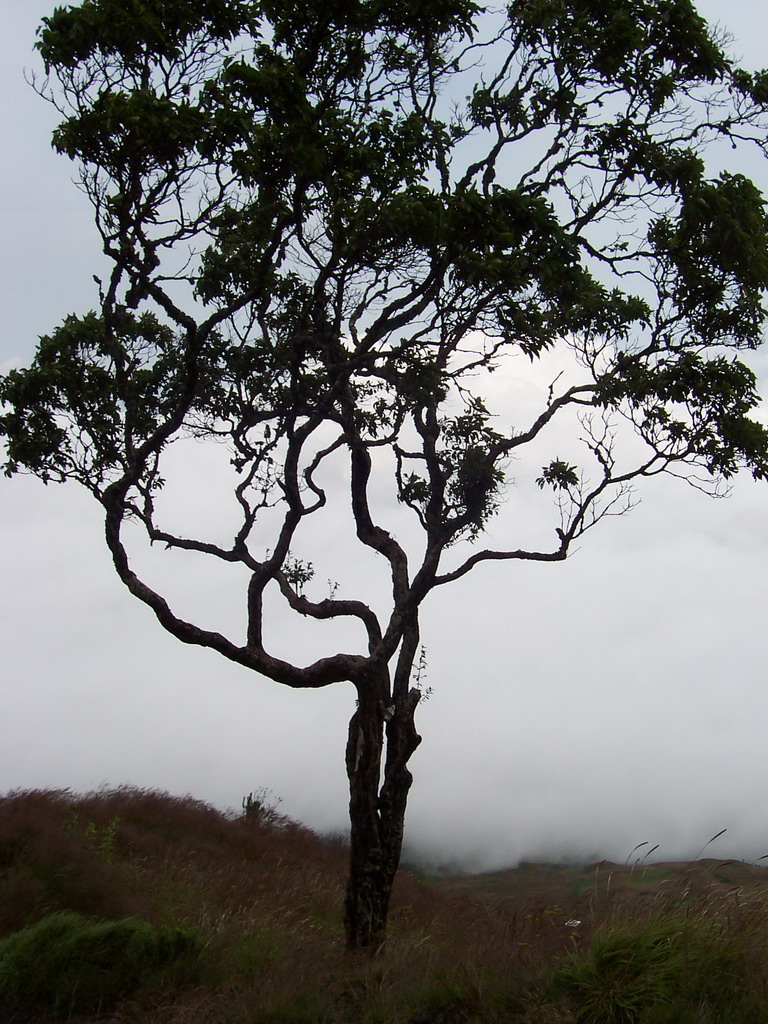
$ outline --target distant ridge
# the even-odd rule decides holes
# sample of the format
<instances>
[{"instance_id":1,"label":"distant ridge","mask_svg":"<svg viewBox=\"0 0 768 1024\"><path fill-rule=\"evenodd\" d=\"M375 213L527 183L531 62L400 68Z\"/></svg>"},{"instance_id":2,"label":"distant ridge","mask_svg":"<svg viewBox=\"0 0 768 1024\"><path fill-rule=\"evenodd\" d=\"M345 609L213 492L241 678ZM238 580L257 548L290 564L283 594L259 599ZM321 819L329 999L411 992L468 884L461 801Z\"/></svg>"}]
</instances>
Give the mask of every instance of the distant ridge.
<instances>
[{"instance_id":1,"label":"distant ridge","mask_svg":"<svg viewBox=\"0 0 768 1024\"><path fill-rule=\"evenodd\" d=\"M434 878L434 884L445 893L486 901L510 903L525 902L538 899L548 903L566 903L587 898L620 900L640 897L653 898L663 890L700 895L707 892L738 890L765 893L768 888L768 868L744 861L707 858L689 862L675 861L635 864L620 864L605 860L590 864L553 864L534 862L524 862L513 868L475 874L453 874Z\"/></svg>"}]
</instances>

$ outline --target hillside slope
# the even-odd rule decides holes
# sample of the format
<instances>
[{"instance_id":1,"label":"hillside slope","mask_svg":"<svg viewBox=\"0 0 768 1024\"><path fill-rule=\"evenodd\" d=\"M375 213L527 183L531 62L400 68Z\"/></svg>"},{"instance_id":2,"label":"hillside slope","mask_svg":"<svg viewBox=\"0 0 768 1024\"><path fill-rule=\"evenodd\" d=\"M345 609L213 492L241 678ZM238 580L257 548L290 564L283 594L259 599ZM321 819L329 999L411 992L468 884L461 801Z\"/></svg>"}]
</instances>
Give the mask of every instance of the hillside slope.
<instances>
[{"instance_id":1,"label":"hillside slope","mask_svg":"<svg viewBox=\"0 0 768 1024\"><path fill-rule=\"evenodd\" d=\"M423 882L401 871L393 902L387 946L375 960L347 954L343 944L342 911L347 852L341 841L329 841L258 804L248 815L226 815L199 801L150 791L123 788L79 796L66 792L17 792L0 799L0 1024L42 1024L59 1019L88 1024L568 1024L751 1024L768 1019L768 906L761 868L705 861L692 866L656 865L642 871L605 864L588 867L528 864L509 872Z\"/></svg>"}]
</instances>

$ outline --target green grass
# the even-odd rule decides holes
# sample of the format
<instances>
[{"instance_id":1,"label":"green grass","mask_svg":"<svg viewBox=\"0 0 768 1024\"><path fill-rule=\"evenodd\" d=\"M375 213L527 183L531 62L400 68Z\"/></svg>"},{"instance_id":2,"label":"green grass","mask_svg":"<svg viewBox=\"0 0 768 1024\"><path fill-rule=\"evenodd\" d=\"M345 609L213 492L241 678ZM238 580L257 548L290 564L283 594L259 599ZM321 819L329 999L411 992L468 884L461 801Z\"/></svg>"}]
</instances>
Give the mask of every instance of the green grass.
<instances>
[{"instance_id":1,"label":"green grass","mask_svg":"<svg viewBox=\"0 0 768 1024\"><path fill-rule=\"evenodd\" d=\"M400 875L393 900L387 947L377 960L351 956L344 949L341 914L348 853L342 844L325 840L285 818L225 815L202 803L154 792L123 789L81 796L40 792L12 794L0 800L0 1001L38 1022L71 1018L82 1024L133 1024L755 1024L768 1019L768 898L761 873L747 866L732 866L718 882L719 870L701 865L676 877L669 868L646 870L647 891L637 891L634 875L617 885L620 869L587 872L578 867L528 865L506 885L503 876L462 880L458 888ZM580 895L576 889L586 876L594 883Z\"/></svg>"}]
</instances>

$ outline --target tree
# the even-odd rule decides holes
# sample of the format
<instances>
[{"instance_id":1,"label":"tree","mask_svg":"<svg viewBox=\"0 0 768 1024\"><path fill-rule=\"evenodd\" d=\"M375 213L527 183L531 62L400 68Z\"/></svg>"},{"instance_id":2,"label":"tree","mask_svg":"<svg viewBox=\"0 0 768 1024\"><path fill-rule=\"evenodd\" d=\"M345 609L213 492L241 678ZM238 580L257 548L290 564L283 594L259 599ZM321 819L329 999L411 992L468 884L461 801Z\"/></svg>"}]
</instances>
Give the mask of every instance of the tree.
<instances>
[{"instance_id":1,"label":"tree","mask_svg":"<svg viewBox=\"0 0 768 1024\"><path fill-rule=\"evenodd\" d=\"M715 491L742 467L768 478L768 430L751 416L758 402L756 379L740 354L761 344L768 279L768 237L763 197L734 166L711 172L705 160L751 144L766 153L768 74L741 71L687 0L511 0L504 9L486 10L469 0L307 0L87 0L45 18L38 46L50 78L37 88L62 112L54 147L78 163L111 271L99 285L98 309L68 318L41 342L30 368L10 371L0 382L7 475L28 471L47 481L77 480L103 505L109 549L121 580L169 632L289 687L314 687L350 681L358 696L346 747L352 850L344 923L351 948L380 945L402 841L418 702L419 610L427 595L490 560L560 561L592 526L631 507L633 481L669 471ZM188 621L141 575L128 551L140 535L151 542L214 559L242 575L248 630L234 638ZM171 530L161 509L165 467L174 442L189 436L227 446L239 524L225 544ZM328 475L343 468L348 485L351 539L386 566L391 594L384 612L334 586L322 597L302 543L310 524L328 514ZM551 448L534 478L552 515L550 547L482 546L484 529L509 493L512 460L533 444L542 450L561 421L582 444L577 463ZM278 596L298 616L353 623L361 643L301 666L271 653L264 608ZM515 410L492 410L492 384L526 359L533 364L562 349L571 361L534 418L512 426ZM417 552L383 526L396 498L412 515L420 540Z\"/></svg>"}]
</instances>

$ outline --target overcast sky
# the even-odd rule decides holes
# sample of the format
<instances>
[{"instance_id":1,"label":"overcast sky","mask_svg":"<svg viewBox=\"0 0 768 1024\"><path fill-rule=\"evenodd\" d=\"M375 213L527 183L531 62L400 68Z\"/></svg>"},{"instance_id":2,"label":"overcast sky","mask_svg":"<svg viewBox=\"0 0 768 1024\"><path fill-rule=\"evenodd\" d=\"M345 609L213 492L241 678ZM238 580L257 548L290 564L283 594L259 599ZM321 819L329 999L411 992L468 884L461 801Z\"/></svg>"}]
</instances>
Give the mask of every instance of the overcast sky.
<instances>
[{"instance_id":1,"label":"overcast sky","mask_svg":"<svg viewBox=\"0 0 768 1024\"><path fill-rule=\"evenodd\" d=\"M766 677L766 580L768 576L768 489L744 478L727 501L712 501L677 481L656 481L642 491L640 507L590 533L567 564L491 564L428 600L422 618L432 696L418 714L424 742L411 763L415 779L407 822L408 844L421 851L481 867L511 866L522 858L626 858L637 843L661 844L657 857L692 857L717 831L728 830L711 849L712 855L755 859L768 853L768 681ZM45 487L31 478L0 480L0 788L66 787L78 790L125 783L191 794L222 807L238 807L244 793L265 786L284 799L280 809L322 831L346 828L347 799L343 757L347 720L353 709L352 687L339 685L317 692L288 690L170 637L116 579L103 543L99 507L74 485ZM24 70L37 67L32 49L36 24L54 5L38 0L9 0L0 41L3 153L0 169L0 371L29 362L38 335L51 329L68 313L92 308L100 258L89 207L72 183L73 168L49 149L54 113L24 82ZM706 1L698 6L710 20L726 19L747 66L768 65L768 14L763 0ZM216 577L199 582L180 567L178 579L203 611L214 613L226 598ZM762 354L755 362L768 395L768 363ZM752 173L768 189L768 170L756 165Z\"/></svg>"}]
</instances>

